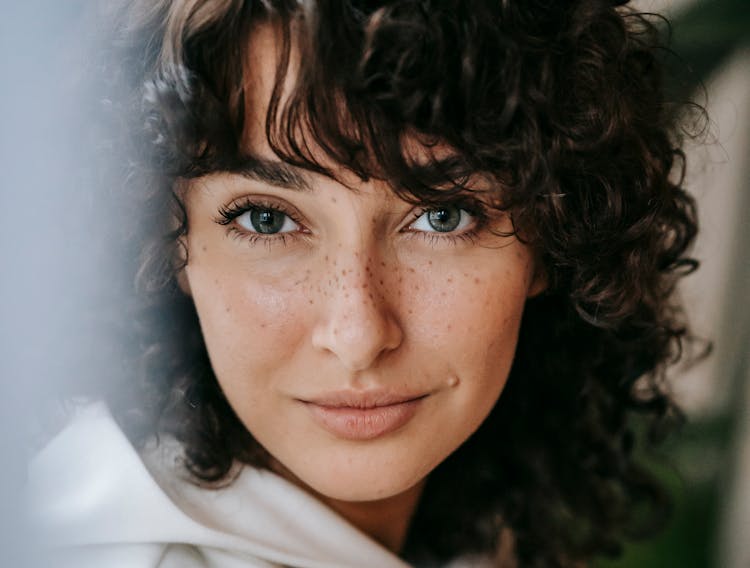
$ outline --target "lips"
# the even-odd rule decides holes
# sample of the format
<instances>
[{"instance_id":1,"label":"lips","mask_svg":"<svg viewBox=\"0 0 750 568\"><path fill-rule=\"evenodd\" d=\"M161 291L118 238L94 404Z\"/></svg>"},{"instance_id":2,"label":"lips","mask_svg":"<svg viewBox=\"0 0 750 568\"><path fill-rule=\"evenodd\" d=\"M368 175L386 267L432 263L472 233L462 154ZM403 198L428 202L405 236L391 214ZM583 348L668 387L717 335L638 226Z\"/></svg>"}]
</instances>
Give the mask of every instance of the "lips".
<instances>
[{"instance_id":1,"label":"lips","mask_svg":"<svg viewBox=\"0 0 750 568\"><path fill-rule=\"evenodd\" d=\"M309 400L302 401L310 412L314 421L325 430L337 437L349 440L370 440L387 435L403 427L412 419L426 395L421 393L416 395L381 392L358 393L347 391L346 392L332 393Z\"/></svg>"}]
</instances>

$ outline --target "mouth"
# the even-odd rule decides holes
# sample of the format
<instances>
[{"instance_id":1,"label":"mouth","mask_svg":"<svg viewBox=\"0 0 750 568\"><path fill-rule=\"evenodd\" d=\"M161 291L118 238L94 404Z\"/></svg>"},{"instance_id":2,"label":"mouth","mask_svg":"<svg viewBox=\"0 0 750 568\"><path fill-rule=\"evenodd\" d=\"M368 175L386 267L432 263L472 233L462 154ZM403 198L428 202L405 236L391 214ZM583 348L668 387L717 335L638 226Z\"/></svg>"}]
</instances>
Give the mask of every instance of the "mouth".
<instances>
[{"instance_id":1,"label":"mouth","mask_svg":"<svg viewBox=\"0 0 750 568\"><path fill-rule=\"evenodd\" d=\"M349 440L371 440L384 436L402 428L413 418L422 402L429 394L404 394L381 392L368 392L360 393L349 391L330 393L314 399L301 401L306 407L317 424L336 437Z\"/></svg>"}]
</instances>

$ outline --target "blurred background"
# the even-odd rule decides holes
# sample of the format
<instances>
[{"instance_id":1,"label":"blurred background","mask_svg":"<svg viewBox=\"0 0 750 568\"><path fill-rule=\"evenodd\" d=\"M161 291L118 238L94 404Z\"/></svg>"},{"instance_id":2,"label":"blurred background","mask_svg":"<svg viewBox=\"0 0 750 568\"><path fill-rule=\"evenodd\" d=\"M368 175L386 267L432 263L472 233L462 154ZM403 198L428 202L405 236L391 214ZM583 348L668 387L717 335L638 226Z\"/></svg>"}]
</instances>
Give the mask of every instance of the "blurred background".
<instances>
[{"instance_id":1,"label":"blurred background","mask_svg":"<svg viewBox=\"0 0 750 568\"><path fill-rule=\"evenodd\" d=\"M676 94L706 107L710 118L709 132L687 147L688 161L687 187L698 200L701 227L694 255L702 263L699 271L685 280L682 290L695 333L714 342L711 356L690 369L678 368L671 373L674 392L688 415L688 423L680 434L671 439L659 456L647 456L672 490L676 502L673 520L659 539L642 545L630 545L619 560L597 562L599 568L645 568L668 567L693 568L750 568L750 0L636 0L634 7L667 15L671 22L672 48L676 57L668 57L675 79L670 87Z\"/></svg>"},{"instance_id":2,"label":"blurred background","mask_svg":"<svg viewBox=\"0 0 750 568\"><path fill-rule=\"evenodd\" d=\"M24 527L22 493L27 461L38 446L35 442L33 417L42 412L41 404L56 385L63 385L72 374L73 360L85 361L92 348L80 328L82 311L90 304L98 274L107 268L94 262L91 244L97 242L92 226L95 215L86 202L81 164L82 125L86 123L81 108L85 105L73 94L85 67L84 43L80 37L86 0L31 0L20 2L0 1L0 465L0 567L38 566L31 556L39 547Z\"/></svg>"},{"instance_id":3,"label":"blurred background","mask_svg":"<svg viewBox=\"0 0 750 568\"><path fill-rule=\"evenodd\" d=\"M645 455L675 494L675 518L658 540L628 546L620 559L596 562L597 568L750 568L750 261L750 0L636 0L635 7L669 16L674 56L668 58L677 78L670 87L680 98L692 99L707 108L711 121L707 135L688 146L688 187L699 201L701 230L695 252L703 267L682 288L696 333L713 341L713 355L691 369L677 368L672 374L674 392L689 416L687 426L656 455ZM92 255L79 253L95 243L94 215L82 189L92 182L80 168L80 124L86 123L71 89L86 68L86 52L69 49L72 37L79 35L87 2L83 0L1 2L3 16L0 20L0 254L0 449L0 566L24 566L35 543L25 542L19 492L31 446L17 434L43 394L87 357L86 331L76 329L76 313L90 302L99 271L114 269L93 261Z\"/></svg>"}]
</instances>

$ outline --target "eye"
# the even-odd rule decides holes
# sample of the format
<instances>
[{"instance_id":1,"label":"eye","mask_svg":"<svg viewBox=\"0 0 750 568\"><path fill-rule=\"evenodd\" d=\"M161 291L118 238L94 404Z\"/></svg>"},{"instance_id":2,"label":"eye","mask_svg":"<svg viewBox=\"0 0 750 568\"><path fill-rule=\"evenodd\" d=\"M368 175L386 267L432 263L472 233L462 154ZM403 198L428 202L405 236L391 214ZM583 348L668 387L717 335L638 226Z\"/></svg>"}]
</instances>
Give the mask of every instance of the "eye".
<instances>
[{"instance_id":1,"label":"eye","mask_svg":"<svg viewBox=\"0 0 750 568\"><path fill-rule=\"evenodd\" d=\"M236 223L245 230L249 232L263 234L273 234L291 232L299 230L299 225L286 214L279 210L267 207L253 207L236 217Z\"/></svg>"},{"instance_id":2,"label":"eye","mask_svg":"<svg viewBox=\"0 0 750 568\"><path fill-rule=\"evenodd\" d=\"M427 232L449 233L465 229L471 225L474 219L472 215L464 209L454 205L446 205L425 210L411 225L410 229Z\"/></svg>"}]
</instances>

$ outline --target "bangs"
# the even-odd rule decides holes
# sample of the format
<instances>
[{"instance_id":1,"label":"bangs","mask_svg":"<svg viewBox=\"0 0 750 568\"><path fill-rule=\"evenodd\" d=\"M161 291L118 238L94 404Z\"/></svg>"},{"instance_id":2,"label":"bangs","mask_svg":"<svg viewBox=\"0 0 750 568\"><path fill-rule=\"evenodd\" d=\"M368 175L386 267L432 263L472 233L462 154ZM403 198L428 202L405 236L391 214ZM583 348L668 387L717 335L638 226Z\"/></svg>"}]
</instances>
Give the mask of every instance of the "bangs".
<instances>
[{"instance_id":1,"label":"bangs","mask_svg":"<svg viewBox=\"0 0 750 568\"><path fill-rule=\"evenodd\" d=\"M169 16L179 24L168 26L155 79L148 86L146 101L151 105L152 140L161 147L157 160L171 162L173 176L190 178L216 171L232 171L252 158L245 142L248 117L258 110L248 107L255 74L247 64L252 37L265 25L274 28L278 46L273 86L265 115L265 139L282 161L342 181L341 172L353 173L361 180L384 180L402 200L421 203L439 203L467 191L488 193L487 201L499 206L499 188L510 183L508 161L497 144L512 112L497 104L506 97L486 89L487 60L497 54L476 43L481 35L465 28L466 20L453 11L425 11L419 3L405 2L370 10L343 3L264 3L238 3L236 8L210 17L195 4L195 16ZM485 123L490 106L497 120L491 140ZM483 60L471 56L470 52L488 54ZM183 12L188 8L181 4L171 10ZM478 15L468 21L478 26ZM456 26L460 17L465 27ZM439 66L433 59L440 54Z\"/></svg>"}]
</instances>

